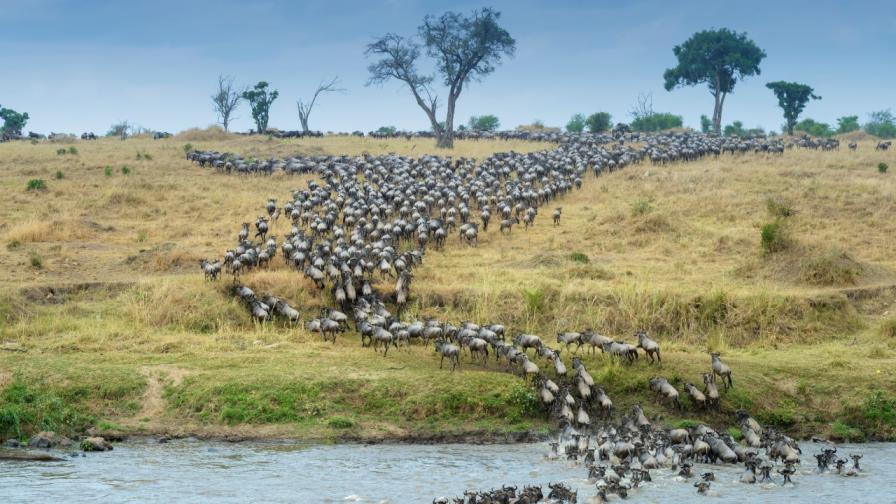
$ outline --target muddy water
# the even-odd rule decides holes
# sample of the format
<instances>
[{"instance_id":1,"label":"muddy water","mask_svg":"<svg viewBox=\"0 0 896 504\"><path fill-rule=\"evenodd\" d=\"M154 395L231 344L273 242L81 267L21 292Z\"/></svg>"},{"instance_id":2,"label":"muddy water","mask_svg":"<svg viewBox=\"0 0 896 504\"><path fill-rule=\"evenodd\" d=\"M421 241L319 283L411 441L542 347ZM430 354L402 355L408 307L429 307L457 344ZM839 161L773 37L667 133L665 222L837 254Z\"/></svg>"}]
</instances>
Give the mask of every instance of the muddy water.
<instances>
[{"instance_id":1,"label":"muddy water","mask_svg":"<svg viewBox=\"0 0 896 504\"><path fill-rule=\"evenodd\" d=\"M562 481L579 489L580 502L587 502L592 489L585 480L585 468L544 460L547 444L483 445L306 445L290 443L227 443L181 440L160 444L150 439L116 445L114 452L92 454L52 463L0 462L0 503L62 502L69 503L94 502L194 502L387 503L430 503L435 496L455 496L467 489L493 488L503 484L520 485ZM794 478L795 486L767 485L745 485L736 482L741 468L718 466L694 466L695 475L711 469L718 477L706 502L721 503L896 503L896 443L839 446L839 454L862 453L863 475L854 478L813 474L815 446L805 443L803 469ZM685 481L666 470L652 471L653 481L630 493L629 502L674 504L700 502L691 481Z\"/></svg>"}]
</instances>

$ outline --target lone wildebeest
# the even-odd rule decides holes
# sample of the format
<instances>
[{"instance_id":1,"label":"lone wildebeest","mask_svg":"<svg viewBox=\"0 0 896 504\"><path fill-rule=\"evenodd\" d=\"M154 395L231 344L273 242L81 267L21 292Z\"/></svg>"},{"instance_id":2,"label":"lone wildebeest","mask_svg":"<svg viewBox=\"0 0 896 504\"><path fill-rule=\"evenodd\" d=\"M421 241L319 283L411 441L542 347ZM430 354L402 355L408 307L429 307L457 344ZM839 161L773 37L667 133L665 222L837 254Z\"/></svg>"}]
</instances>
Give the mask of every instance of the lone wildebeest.
<instances>
[{"instance_id":1,"label":"lone wildebeest","mask_svg":"<svg viewBox=\"0 0 896 504\"><path fill-rule=\"evenodd\" d=\"M716 375L722 378L723 384L726 389L733 387L732 378L732 372L730 367L723 363L720 359L720 353L718 352L711 353L713 378L714 381Z\"/></svg>"}]
</instances>

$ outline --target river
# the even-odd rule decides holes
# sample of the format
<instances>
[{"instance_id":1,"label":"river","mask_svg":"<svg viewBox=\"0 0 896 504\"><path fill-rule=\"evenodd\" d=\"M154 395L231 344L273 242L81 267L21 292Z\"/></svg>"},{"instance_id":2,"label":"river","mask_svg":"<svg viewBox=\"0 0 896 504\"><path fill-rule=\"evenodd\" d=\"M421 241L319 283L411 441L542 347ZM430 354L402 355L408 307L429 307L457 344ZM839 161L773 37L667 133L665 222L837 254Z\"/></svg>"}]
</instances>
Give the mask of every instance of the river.
<instances>
[{"instance_id":1,"label":"river","mask_svg":"<svg viewBox=\"0 0 896 504\"><path fill-rule=\"evenodd\" d=\"M585 482L585 468L543 458L548 444L480 445L387 445L312 445L284 442L255 442L227 443L185 439L161 443L148 439L117 444L113 452L87 454L56 463L0 462L0 503L50 502L83 503L261 502L272 503L430 503L436 496L457 496L467 489L485 489L508 485L541 484L547 491L547 483L560 481L579 489L579 502L586 502L594 489ZM714 470L717 479L707 497L698 497L693 486L694 479L686 481L665 470L652 470L653 481L630 493L629 502L674 504L698 502L698 498L715 503L896 503L896 442L837 446L840 456L862 452L862 475L850 478L829 474L813 474L819 445L803 443L803 465L792 486L770 485L746 485L736 482L742 467L695 465L694 474Z\"/></svg>"}]
</instances>

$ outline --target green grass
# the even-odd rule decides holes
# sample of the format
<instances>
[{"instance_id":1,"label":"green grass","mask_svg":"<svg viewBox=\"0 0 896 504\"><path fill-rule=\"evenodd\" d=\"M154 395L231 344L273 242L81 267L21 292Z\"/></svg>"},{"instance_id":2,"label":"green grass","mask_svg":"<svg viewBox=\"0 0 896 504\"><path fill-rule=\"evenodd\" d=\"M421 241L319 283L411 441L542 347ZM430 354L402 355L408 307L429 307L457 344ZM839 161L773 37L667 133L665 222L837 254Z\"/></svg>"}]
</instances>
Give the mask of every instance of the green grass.
<instances>
[{"instance_id":1,"label":"green grass","mask_svg":"<svg viewBox=\"0 0 896 504\"><path fill-rule=\"evenodd\" d=\"M38 191L47 189L47 183L42 179L30 179L26 185L26 191Z\"/></svg>"}]
</instances>

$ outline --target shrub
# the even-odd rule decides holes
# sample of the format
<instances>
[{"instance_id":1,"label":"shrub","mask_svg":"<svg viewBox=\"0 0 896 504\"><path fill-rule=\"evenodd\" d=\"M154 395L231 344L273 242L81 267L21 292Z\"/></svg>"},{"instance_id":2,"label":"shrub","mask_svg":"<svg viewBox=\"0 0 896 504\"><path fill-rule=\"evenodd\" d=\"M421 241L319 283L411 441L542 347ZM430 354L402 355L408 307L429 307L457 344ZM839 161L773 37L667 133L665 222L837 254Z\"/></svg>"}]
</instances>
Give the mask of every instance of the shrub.
<instances>
[{"instance_id":1,"label":"shrub","mask_svg":"<svg viewBox=\"0 0 896 504\"><path fill-rule=\"evenodd\" d=\"M585 130L586 122L586 117L582 114L574 114L571 118L567 123L565 127L567 132L579 133Z\"/></svg>"},{"instance_id":2,"label":"shrub","mask_svg":"<svg viewBox=\"0 0 896 504\"><path fill-rule=\"evenodd\" d=\"M570 259L574 262L585 264L589 263L590 261L589 257L585 254L580 252L574 252L570 254Z\"/></svg>"},{"instance_id":3,"label":"shrub","mask_svg":"<svg viewBox=\"0 0 896 504\"><path fill-rule=\"evenodd\" d=\"M612 125L612 118L610 114L606 112L598 112L588 116L585 121L588 131L594 133L601 133L610 130Z\"/></svg>"},{"instance_id":4,"label":"shrub","mask_svg":"<svg viewBox=\"0 0 896 504\"><path fill-rule=\"evenodd\" d=\"M104 175L108 177L111 177L113 173L113 171L111 167L109 166L105 166L104 169Z\"/></svg>"},{"instance_id":5,"label":"shrub","mask_svg":"<svg viewBox=\"0 0 896 504\"><path fill-rule=\"evenodd\" d=\"M65 148L61 148L56 150L56 154L59 155L64 155L68 152L67 151Z\"/></svg>"},{"instance_id":6,"label":"shrub","mask_svg":"<svg viewBox=\"0 0 896 504\"><path fill-rule=\"evenodd\" d=\"M522 292L527 310L533 315L542 311L545 305L545 294L543 290L539 288L534 289L523 289Z\"/></svg>"},{"instance_id":7,"label":"shrub","mask_svg":"<svg viewBox=\"0 0 896 504\"><path fill-rule=\"evenodd\" d=\"M74 146L70 146L67 151L69 153L67 154L76 155L78 154L78 149Z\"/></svg>"},{"instance_id":8,"label":"shrub","mask_svg":"<svg viewBox=\"0 0 896 504\"><path fill-rule=\"evenodd\" d=\"M45 190L47 187L46 182L42 179L30 179L26 185L27 191L32 191Z\"/></svg>"},{"instance_id":9,"label":"shrub","mask_svg":"<svg viewBox=\"0 0 896 504\"><path fill-rule=\"evenodd\" d=\"M652 210L652 205L650 200L642 198L636 201L632 204L632 213L637 216L646 214Z\"/></svg>"},{"instance_id":10,"label":"shrub","mask_svg":"<svg viewBox=\"0 0 896 504\"><path fill-rule=\"evenodd\" d=\"M131 169L126 165L125 165L121 167L121 173L126 176L127 176L131 174Z\"/></svg>"},{"instance_id":11,"label":"shrub","mask_svg":"<svg viewBox=\"0 0 896 504\"><path fill-rule=\"evenodd\" d=\"M60 180L64 178L64 172L60 171L57 171L55 174L55 178L58 180Z\"/></svg>"},{"instance_id":12,"label":"shrub","mask_svg":"<svg viewBox=\"0 0 896 504\"><path fill-rule=\"evenodd\" d=\"M810 135L820 137L831 137L836 133L829 124L818 122L810 118L806 118L795 125L794 129L798 131L804 132Z\"/></svg>"},{"instance_id":13,"label":"shrub","mask_svg":"<svg viewBox=\"0 0 896 504\"><path fill-rule=\"evenodd\" d=\"M143 152L139 151L137 151L136 158L138 160L152 160L152 156L148 153L144 151Z\"/></svg>"},{"instance_id":14,"label":"shrub","mask_svg":"<svg viewBox=\"0 0 896 504\"><path fill-rule=\"evenodd\" d=\"M486 114L488 115L476 116L472 116L469 120L469 129L476 131L485 131L492 132L497 131L500 127L500 120L494 115Z\"/></svg>"},{"instance_id":15,"label":"shrub","mask_svg":"<svg viewBox=\"0 0 896 504\"><path fill-rule=\"evenodd\" d=\"M879 173L884 174L886 173L888 169L888 165L886 163L882 162L880 163L879 163L877 168Z\"/></svg>"},{"instance_id":16,"label":"shrub","mask_svg":"<svg viewBox=\"0 0 896 504\"><path fill-rule=\"evenodd\" d=\"M191 143L187 143L182 147L185 154L188 154L194 151L194 148Z\"/></svg>"},{"instance_id":17,"label":"shrub","mask_svg":"<svg viewBox=\"0 0 896 504\"><path fill-rule=\"evenodd\" d=\"M727 429L727 431L735 441L740 442L743 438L743 434L740 428L732 426Z\"/></svg>"},{"instance_id":18,"label":"shrub","mask_svg":"<svg viewBox=\"0 0 896 504\"><path fill-rule=\"evenodd\" d=\"M892 138L896 137L896 119L889 109L870 113L869 117L869 121L865 124L864 128L867 133L882 138Z\"/></svg>"},{"instance_id":19,"label":"shrub","mask_svg":"<svg viewBox=\"0 0 896 504\"><path fill-rule=\"evenodd\" d=\"M873 392L865 401L863 407L863 414L866 419L881 424L885 424L891 426L896 426L896 398L891 398L885 395L883 391L878 389Z\"/></svg>"},{"instance_id":20,"label":"shrub","mask_svg":"<svg viewBox=\"0 0 896 504\"><path fill-rule=\"evenodd\" d=\"M7 243L7 249L11 251L16 250L20 248L22 244L20 240L16 239L14 239Z\"/></svg>"},{"instance_id":21,"label":"shrub","mask_svg":"<svg viewBox=\"0 0 896 504\"><path fill-rule=\"evenodd\" d=\"M769 254L782 251L787 248L787 241L785 235L784 225L781 219L778 218L773 221L762 226L761 231L761 246L764 253Z\"/></svg>"},{"instance_id":22,"label":"shrub","mask_svg":"<svg viewBox=\"0 0 896 504\"><path fill-rule=\"evenodd\" d=\"M838 420L831 425L832 434L837 438L848 441L863 441L865 437L863 432L860 429L854 428L845 423Z\"/></svg>"},{"instance_id":23,"label":"shrub","mask_svg":"<svg viewBox=\"0 0 896 504\"><path fill-rule=\"evenodd\" d=\"M851 132L861 129L858 120L858 116L852 115L854 116L844 116L837 119L837 129L836 134L842 134Z\"/></svg>"},{"instance_id":24,"label":"shrub","mask_svg":"<svg viewBox=\"0 0 896 504\"><path fill-rule=\"evenodd\" d=\"M42 262L42 257L37 253L32 250L29 254L29 262L32 267L36 269L41 269L43 265Z\"/></svg>"}]
</instances>

